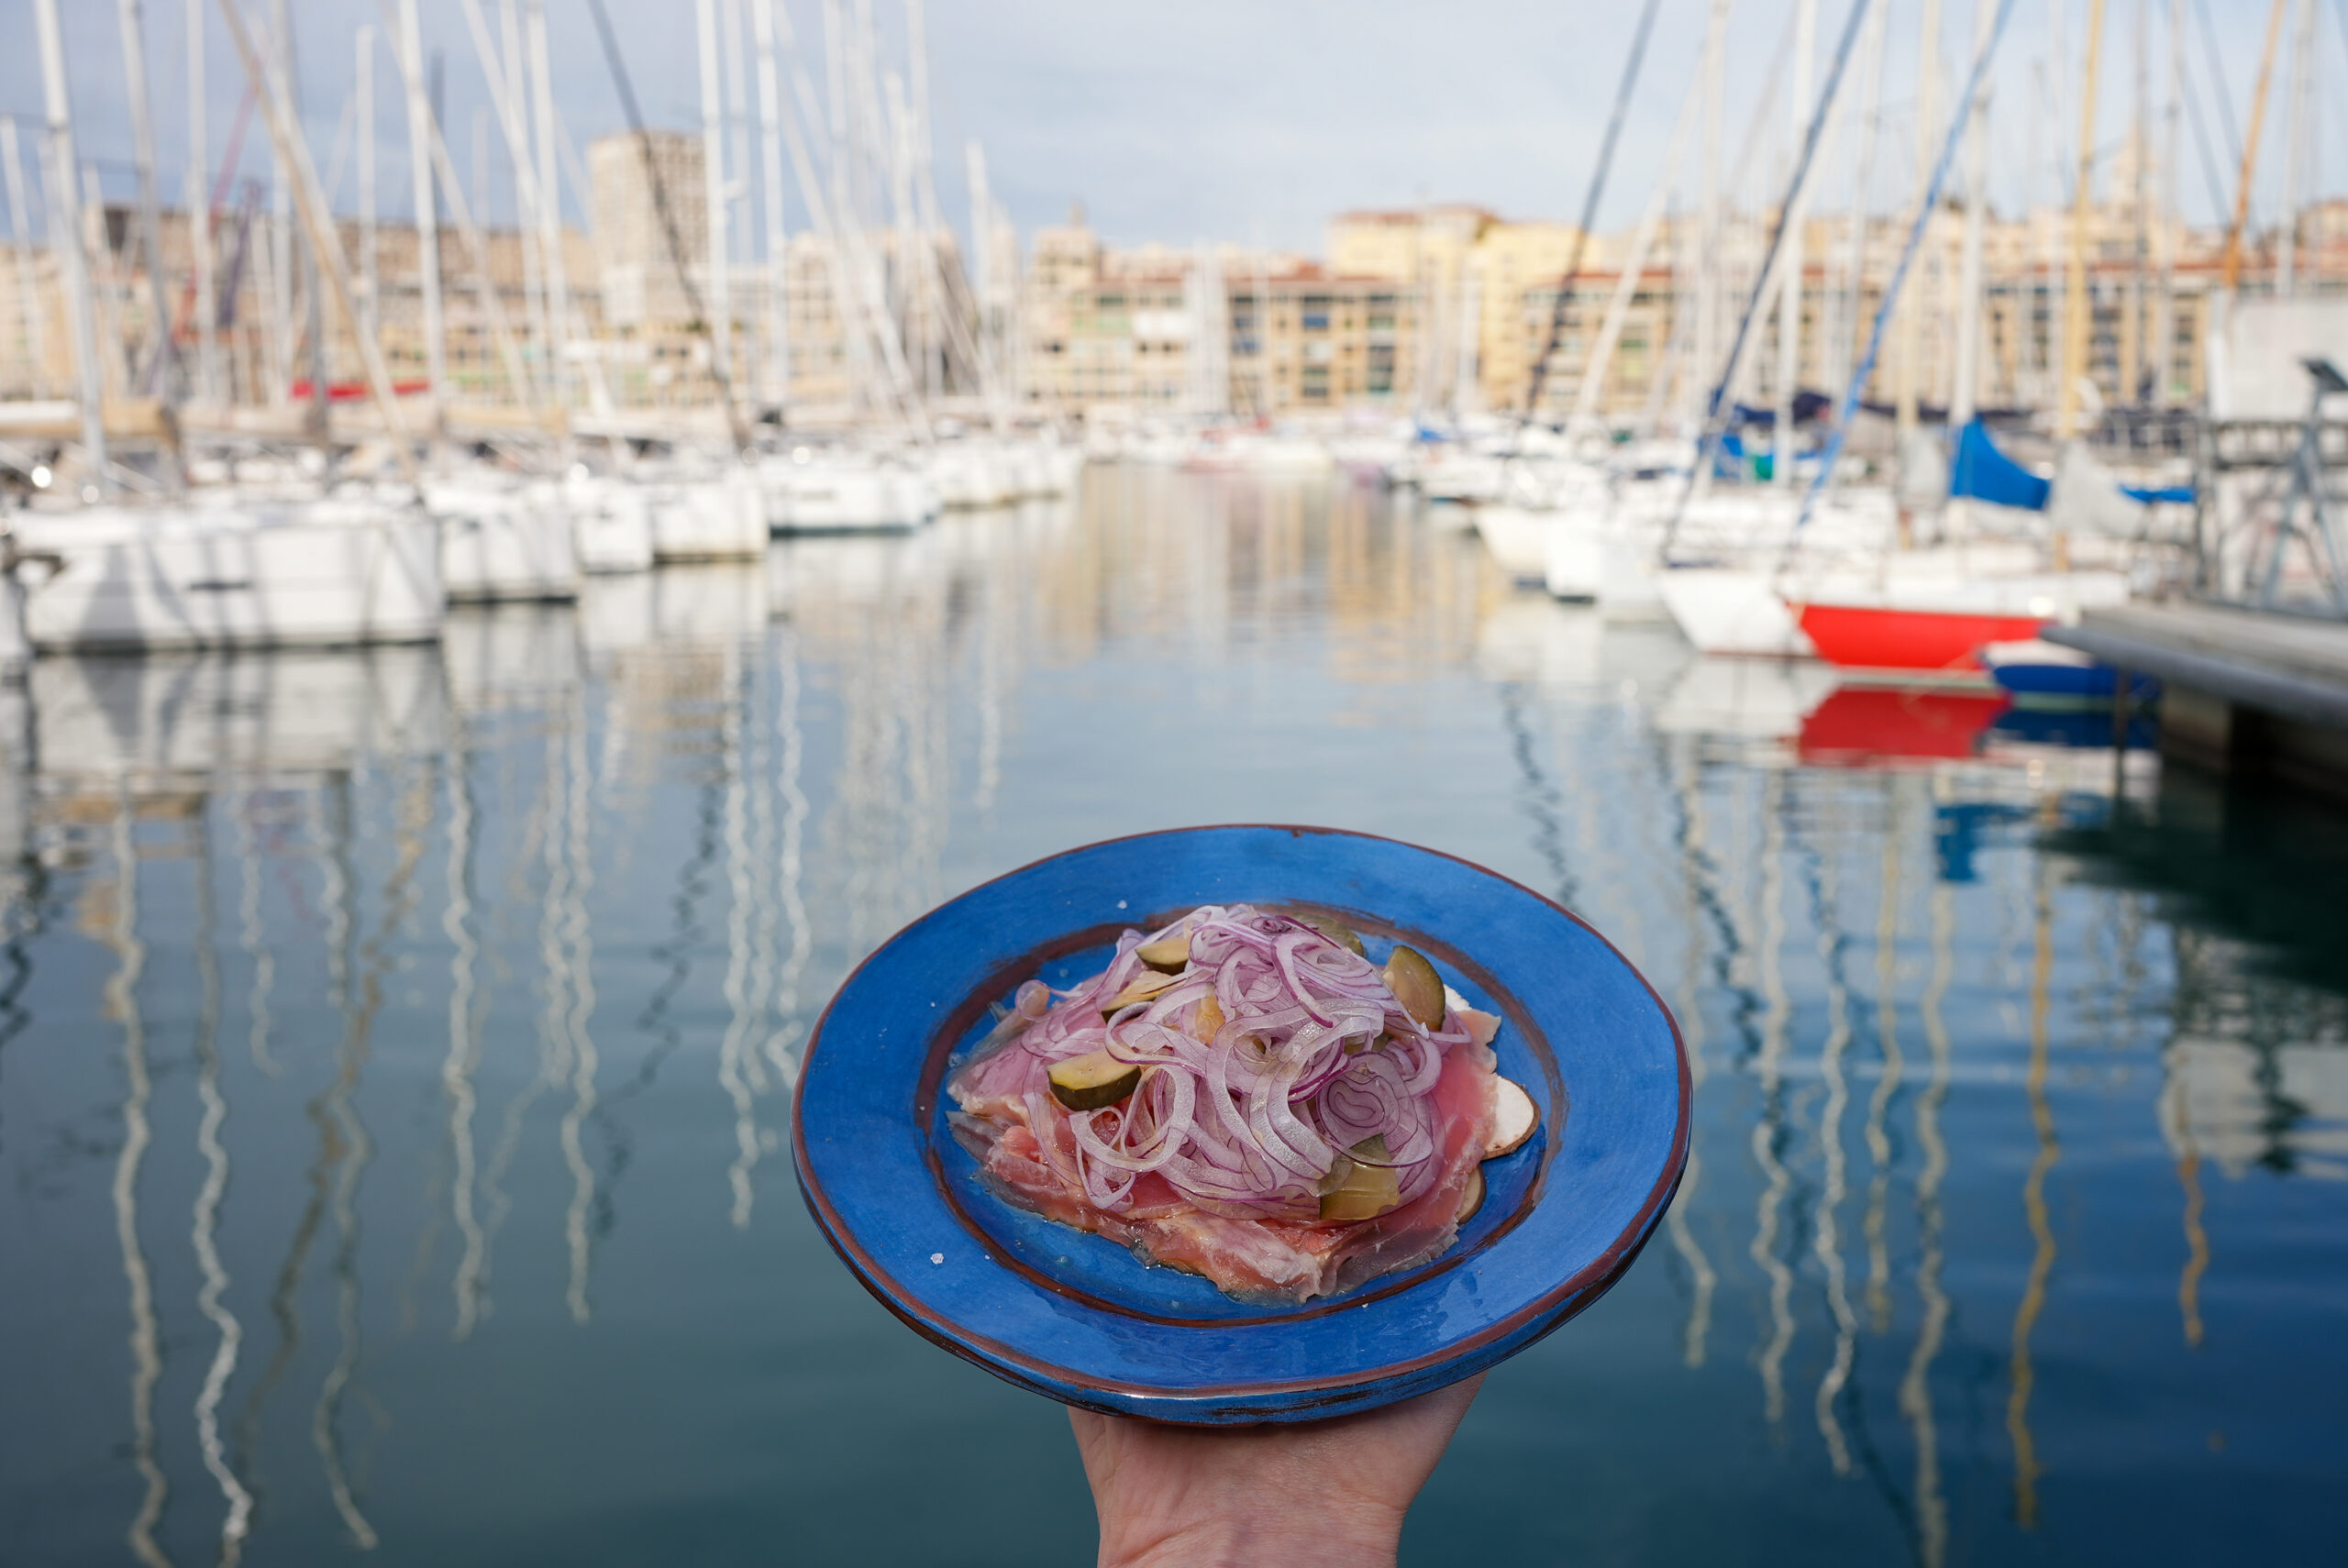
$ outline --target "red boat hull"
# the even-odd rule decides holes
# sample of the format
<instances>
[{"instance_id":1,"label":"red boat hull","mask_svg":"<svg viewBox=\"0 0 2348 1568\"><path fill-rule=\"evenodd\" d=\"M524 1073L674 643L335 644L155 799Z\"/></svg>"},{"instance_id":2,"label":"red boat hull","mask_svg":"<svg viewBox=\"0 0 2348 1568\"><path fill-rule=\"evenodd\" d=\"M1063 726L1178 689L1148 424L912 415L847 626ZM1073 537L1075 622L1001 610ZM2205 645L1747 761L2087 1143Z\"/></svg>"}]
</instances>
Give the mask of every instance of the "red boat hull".
<instances>
[{"instance_id":1,"label":"red boat hull","mask_svg":"<svg viewBox=\"0 0 2348 1568\"><path fill-rule=\"evenodd\" d=\"M1844 668L1961 673L1981 669L1976 650L1991 642L2025 640L2036 635L2044 624L2043 618L1811 603L1798 607L1800 624L1824 660Z\"/></svg>"}]
</instances>

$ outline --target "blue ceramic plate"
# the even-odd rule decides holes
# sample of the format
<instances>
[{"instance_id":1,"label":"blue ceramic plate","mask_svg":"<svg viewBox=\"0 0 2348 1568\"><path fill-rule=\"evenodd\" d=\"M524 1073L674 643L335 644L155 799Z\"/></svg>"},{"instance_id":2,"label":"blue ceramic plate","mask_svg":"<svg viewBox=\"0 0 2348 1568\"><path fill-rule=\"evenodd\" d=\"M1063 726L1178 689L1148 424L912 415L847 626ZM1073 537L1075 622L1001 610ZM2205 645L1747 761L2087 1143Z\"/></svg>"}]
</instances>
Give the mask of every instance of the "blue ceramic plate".
<instances>
[{"instance_id":1,"label":"blue ceramic plate","mask_svg":"<svg viewBox=\"0 0 2348 1568\"><path fill-rule=\"evenodd\" d=\"M852 973L817 1022L796 1091L792 1149L804 1196L819 1225L860 1280L890 1309L925 1337L1021 1386L1091 1409L1200 1425L1312 1419L1381 1406L1464 1378L1524 1348L1597 1299L1633 1263L1673 1194L1687 1155L1690 1109L1689 1070L1673 1020L1650 986L1602 937L1549 900L1460 859L1390 840L1318 828L1227 825L1151 834L1068 851L979 887L915 921ZM1336 1297L1276 1309L1235 1302L1201 1277L1142 1263L1117 1244L1015 1209L988 1191L946 1123L948 1059L987 1032L991 1007L1036 975L1059 987L1100 969L1125 927L1152 928L1200 904L1311 905L1335 913L1363 935L1375 962L1399 940L1420 949L1472 1004L1501 1015L1500 1070L1527 1088L1543 1114L1539 1132L1519 1151L1485 1165L1488 1198L1445 1254Z\"/></svg>"}]
</instances>

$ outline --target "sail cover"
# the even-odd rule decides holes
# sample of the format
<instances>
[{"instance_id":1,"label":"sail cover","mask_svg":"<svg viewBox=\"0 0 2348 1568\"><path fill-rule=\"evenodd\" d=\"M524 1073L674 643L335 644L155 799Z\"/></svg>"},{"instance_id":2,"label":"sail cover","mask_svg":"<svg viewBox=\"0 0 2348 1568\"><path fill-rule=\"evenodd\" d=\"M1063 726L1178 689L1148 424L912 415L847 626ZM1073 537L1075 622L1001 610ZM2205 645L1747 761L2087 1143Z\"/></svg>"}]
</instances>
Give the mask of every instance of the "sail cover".
<instances>
[{"instance_id":1,"label":"sail cover","mask_svg":"<svg viewBox=\"0 0 2348 1568\"><path fill-rule=\"evenodd\" d=\"M2052 483L2011 460L1996 447L1984 423L1977 418L1961 428L1949 487L1952 497L1969 497L2005 506L2030 510L2044 510L2048 502Z\"/></svg>"}]
</instances>

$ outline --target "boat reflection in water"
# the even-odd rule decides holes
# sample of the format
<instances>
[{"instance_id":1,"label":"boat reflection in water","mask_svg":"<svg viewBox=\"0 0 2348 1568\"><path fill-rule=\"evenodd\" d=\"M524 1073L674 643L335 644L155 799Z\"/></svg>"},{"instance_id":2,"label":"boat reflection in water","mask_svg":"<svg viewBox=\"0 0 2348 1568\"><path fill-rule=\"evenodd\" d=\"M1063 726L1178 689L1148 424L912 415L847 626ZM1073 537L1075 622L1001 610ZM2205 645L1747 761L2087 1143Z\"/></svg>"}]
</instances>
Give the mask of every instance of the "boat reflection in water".
<instances>
[{"instance_id":1,"label":"boat reflection in water","mask_svg":"<svg viewBox=\"0 0 2348 1568\"><path fill-rule=\"evenodd\" d=\"M1426 1554L1674 1562L2233 1555L2251 1514L2269 1557L2335 1540L2348 1268L2348 960L2333 905L2347 842L2333 817L2165 775L2139 727L2115 756L2107 719L2048 721L1974 694L1840 689L1816 666L1694 658L1667 629L1615 624L1502 582L1474 544L1337 483L1106 469L1072 502L958 514L903 536L790 539L759 560L587 580L577 604L462 608L438 647L43 660L0 697L0 1556L13 1562L307 1562L369 1547L400 1561L625 1562L792 1544L811 1560L1023 1562L1082 1555L1091 1524L1056 1414L934 1352L872 1308L812 1231L780 1154L799 1051L824 998L874 944L951 891L1071 843L1188 821L1316 820L1427 841L1567 900L1639 962L1680 1018L1700 1089L1689 1165L1658 1246L1607 1302L1496 1375L1412 1521ZM1023 1519L998 1541L967 1520Z\"/></svg>"}]
</instances>

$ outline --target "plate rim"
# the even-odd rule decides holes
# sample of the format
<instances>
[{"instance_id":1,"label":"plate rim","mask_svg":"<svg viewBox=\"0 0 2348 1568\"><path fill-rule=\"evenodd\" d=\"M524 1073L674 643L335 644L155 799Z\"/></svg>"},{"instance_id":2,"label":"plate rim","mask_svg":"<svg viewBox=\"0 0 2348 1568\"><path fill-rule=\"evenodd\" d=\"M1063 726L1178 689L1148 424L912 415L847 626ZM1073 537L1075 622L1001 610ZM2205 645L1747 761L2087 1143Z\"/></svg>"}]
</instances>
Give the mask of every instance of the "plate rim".
<instances>
[{"instance_id":1,"label":"plate rim","mask_svg":"<svg viewBox=\"0 0 2348 1568\"><path fill-rule=\"evenodd\" d=\"M832 1249L885 1309L925 1339L1015 1385L1063 1403L1123 1415L1145 1414L1128 1405L1164 1405L1146 1412L1147 1419L1181 1424L1224 1424L1210 1416L1184 1423L1183 1410L1238 1399L1252 1406L1339 1389L1367 1392L1431 1371L1456 1365L1461 1379L1479 1370L1478 1353L1534 1330L1527 1345L1559 1326L1617 1283L1644 1249L1684 1176L1692 1131L1693 1080L1686 1040L1676 1015L1648 977L1595 926L1553 898L1462 856L1389 835L1324 825L1275 823L1210 823L1138 831L1059 849L986 878L925 910L878 944L838 982L808 1035L791 1099L792 1163L803 1200ZM1627 1226L1589 1264L1511 1312L1435 1352L1388 1363L1374 1371L1167 1388L1085 1375L962 1328L931 1321L923 1303L865 1252L811 1169L803 1111L806 1087L834 1008L872 963L938 911L1058 860L1113 845L1180 835L1236 831L1368 841L1445 860L1518 891L1561 915L1599 943L1638 984L1661 1015L1672 1039L1678 1088L1674 1132L1665 1165ZM1256 1419L1340 1413L1275 1406L1253 1411ZM1100 1404L1074 1397L1080 1391L1106 1397Z\"/></svg>"}]
</instances>

